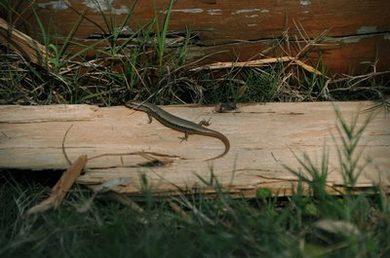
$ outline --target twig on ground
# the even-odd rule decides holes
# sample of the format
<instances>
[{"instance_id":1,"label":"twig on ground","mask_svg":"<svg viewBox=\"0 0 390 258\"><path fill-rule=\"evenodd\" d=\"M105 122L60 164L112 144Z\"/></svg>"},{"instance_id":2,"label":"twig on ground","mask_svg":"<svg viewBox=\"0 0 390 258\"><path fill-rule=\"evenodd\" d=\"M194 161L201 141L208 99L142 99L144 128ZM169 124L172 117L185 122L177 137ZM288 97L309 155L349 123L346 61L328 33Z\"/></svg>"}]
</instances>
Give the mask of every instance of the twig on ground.
<instances>
[{"instance_id":1,"label":"twig on ground","mask_svg":"<svg viewBox=\"0 0 390 258\"><path fill-rule=\"evenodd\" d=\"M65 147L65 140L69 132L73 126L73 124L71 125L70 126L65 133L63 137L62 144L62 150L63 154L69 165L73 164L72 163L69 158L66 152Z\"/></svg>"}]
</instances>

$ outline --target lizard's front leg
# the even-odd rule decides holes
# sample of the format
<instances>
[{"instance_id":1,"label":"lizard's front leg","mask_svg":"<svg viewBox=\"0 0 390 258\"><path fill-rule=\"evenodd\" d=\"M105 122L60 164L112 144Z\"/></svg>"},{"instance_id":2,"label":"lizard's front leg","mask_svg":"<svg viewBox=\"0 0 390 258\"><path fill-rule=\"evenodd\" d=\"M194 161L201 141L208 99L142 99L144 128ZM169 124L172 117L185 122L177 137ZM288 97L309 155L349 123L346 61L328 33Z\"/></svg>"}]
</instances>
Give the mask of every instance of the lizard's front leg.
<instances>
[{"instance_id":1,"label":"lizard's front leg","mask_svg":"<svg viewBox=\"0 0 390 258\"><path fill-rule=\"evenodd\" d=\"M185 131L184 133L184 137L179 137L179 139L181 139L180 143L184 141L187 141L188 140L188 136L189 136L188 132Z\"/></svg>"},{"instance_id":2,"label":"lizard's front leg","mask_svg":"<svg viewBox=\"0 0 390 258\"><path fill-rule=\"evenodd\" d=\"M199 125L207 127L208 126L212 123L209 122L211 121L211 117L207 120L203 119L198 123Z\"/></svg>"},{"instance_id":3,"label":"lizard's front leg","mask_svg":"<svg viewBox=\"0 0 390 258\"><path fill-rule=\"evenodd\" d=\"M149 121L148 122L149 124L152 123L152 116L148 113L147 113Z\"/></svg>"}]
</instances>

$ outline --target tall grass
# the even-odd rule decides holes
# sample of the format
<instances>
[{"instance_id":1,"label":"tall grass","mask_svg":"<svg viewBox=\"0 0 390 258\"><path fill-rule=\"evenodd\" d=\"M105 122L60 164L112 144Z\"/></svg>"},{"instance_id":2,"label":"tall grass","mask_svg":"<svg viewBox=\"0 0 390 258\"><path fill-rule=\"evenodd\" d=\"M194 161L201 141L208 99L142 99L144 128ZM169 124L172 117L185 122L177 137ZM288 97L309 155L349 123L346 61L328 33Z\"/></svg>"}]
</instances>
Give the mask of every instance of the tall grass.
<instances>
[{"instance_id":1,"label":"tall grass","mask_svg":"<svg viewBox=\"0 0 390 258\"><path fill-rule=\"evenodd\" d=\"M176 0L170 0L169 5L165 13L165 19L164 17L162 28L160 28L159 20L158 18L154 21L156 21L156 26L157 46L157 52L160 70L163 65L163 58L165 53L166 47L167 34L171 15L172 9L174 5L175 1ZM156 15L155 13L155 17L158 17L157 13Z\"/></svg>"}]
</instances>

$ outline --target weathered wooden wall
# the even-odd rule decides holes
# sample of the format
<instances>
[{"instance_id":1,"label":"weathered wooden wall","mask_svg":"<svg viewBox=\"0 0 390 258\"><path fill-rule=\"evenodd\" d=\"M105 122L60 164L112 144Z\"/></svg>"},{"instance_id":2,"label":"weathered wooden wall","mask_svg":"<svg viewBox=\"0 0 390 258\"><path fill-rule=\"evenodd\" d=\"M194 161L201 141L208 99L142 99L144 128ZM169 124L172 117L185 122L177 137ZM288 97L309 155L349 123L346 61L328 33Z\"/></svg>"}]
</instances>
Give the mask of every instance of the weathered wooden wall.
<instances>
[{"instance_id":1,"label":"weathered wooden wall","mask_svg":"<svg viewBox=\"0 0 390 258\"><path fill-rule=\"evenodd\" d=\"M390 1L376 0L361 0L357 1L343 0L256 0L179 0L173 7L170 25L170 32L183 31L187 28L192 31L198 33L199 37L196 42L197 47L193 48L192 57L199 57L225 50L226 52L211 56L207 61L225 61L244 60L259 58L259 53L275 45L275 39L280 37L287 29L291 39L317 38L324 30L329 30L326 41L327 45L318 45L315 52L311 56L312 65L316 63L320 58L331 71L339 73L354 73L363 72L377 60L377 70L390 69L390 15L386 15L390 9ZM132 4L136 4L128 23L129 27L133 32L151 20L154 15L164 13L170 0L142 1L126 0L109 0L81 1L77 0L59 1L37 0L37 14L42 20L46 28L64 35L72 30L80 14L85 14L85 18L76 32L75 36L89 43L95 42L91 37L97 34L108 33L114 28L119 26L131 9ZM33 14L27 10L22 17L15 24L20 27L25 27L26 21L36 27L37 23ZM263 54L269 57L274 57L281 54L284 50L277 48ZM296 29L298 25L306 31L300 32ZM21 4L18 9L27 8ZM109 7L106 3L113 3ZM297 51L294 49L291 54Z\"/></svg>"}]
</instances>

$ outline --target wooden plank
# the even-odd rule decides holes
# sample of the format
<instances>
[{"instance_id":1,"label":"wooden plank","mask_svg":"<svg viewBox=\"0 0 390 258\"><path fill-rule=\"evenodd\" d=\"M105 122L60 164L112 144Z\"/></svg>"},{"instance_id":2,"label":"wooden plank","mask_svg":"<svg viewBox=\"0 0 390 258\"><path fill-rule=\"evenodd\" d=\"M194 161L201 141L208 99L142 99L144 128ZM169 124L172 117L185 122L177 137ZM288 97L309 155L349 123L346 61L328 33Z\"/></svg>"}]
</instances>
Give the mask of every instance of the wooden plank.
<instances>
[{"instance_id":1,"label":"wooden plank","mask_svg":"<svg viewBox=\"0 0 390 258\"><path fill-rule=\"evenodd\" d=\"M169 29L171 33L184 32L188 29L198 35L191 43L199 47L192 47L192 57L208 57L204 62L232 61L236 60L243 61L258 57L262 52L275 44L275 39L280 38L288 29L289 39L315 38L328 29L327 36L333 37L332 41L336 46L328 47L318 46L310 58L311 64L317 64L320 59L331 73L340 73L357 74L366 73L370 64L365 61L377 62L376 71L388 70L390 66L390 36L390 16L383 15L383 10L390 10L390 1L372 0L353 1L289 0L280 1L268 0L263 1L241 0L210 1L200 0L184 0L176 2L173 8ZM37 12L47 32L63 37L72 31L81 12L86 15L74 35L77 43L94 44L97 40L89 40L97 35L108 35L113 31L122 29L121 25L133 4L137 2L126 26L124 37L131 35L157 15L163 16L170 0L147 1L121 0L111 1L113 6L108 6L106 1L84 1L70 0L65 2L37 0ZM18 5L22 18L16 17L16 26L39 38L40 28L29 5ZM279 51L265 53L267 57L280 57ZM89 53L93 55L99 46L95 46ZM70 50L79 51L77 44Z\"/></svg>"},{"instance_id":2,"label":"wooden plank","mask_svg":"<svg viewBox=\"0 0 390 258\"><path fill-rule=\"evenodd\" d=\"M378 34L374 34L334 38L328 37L320 44L313 46L309 54L299 59L314 67L321 63L329 72L333 73L354 75L367 73L373 71L374 64L377 71L387 71L390 66L390 39L390 33L382 33ZM268 39L255 41L220 44L216 46L192 46L187 49L187 62L198 60L197 65L209 64L215 62L247 61L267 57L279 57L288 54L294 57L299 51L298 43L302 48L307 43L300 41L301 42L289 41L289 48L286 43L278 45L277 39ZM108 42L98 42L98 40L81 40L79 45L73 45L68 49L72 52L78 52L90 45L94 44L99 48L109 47ZM89 56L96 54L96 48L89 50Z\"/></svg>"},{"instance_id":3,"label":"wooden plank","mask_svg":"<svg viewBox=\"0 0 390 258\"><path fill-rule=\"evenodd\" d=\"M390 33L385 33L381 34L375 34L334 38L327 38L320 44L314 46L308 56L304 56L299 59L316 68L320 62L330 72L335 73L352 75L365 73L373 71L374 63L377 71L387 71L390 66L390 37ZM293 57L299 52L298 43L293 41L289 42L290 48L285 44L277 45L275 40L264 40L226 44L222 44L217 46L201 47L193 47L189 49L189 58L193 60L199 59L207 55L209 57L204 59L199 64L215 62L242 61L264 58L264 56L269 57L277 57L286 55L286 52ZM306 45L304 42L299 42L301 48Z\"/></svg>"},{"instance_id":4,"label":"wooden plank","mask_svg":"<svg viewBox=\"0 0 390 258\"><path fill-rule=\"evenodd\" d=\"M339 141L336 130L335 105L339 108L348 122L360 111L373 104L369 102L339 102L335 103L322 102L318 103L291 103L241 104L236 112L228 113L214 113L212 107L188 106L167 106L163 108L179 116L195 121L210 117L212 122L211 128L223 133L231 140L231 151L221 159L207 162L203 160L223 152L223 144L213 138L191 135L188 141L181 143L178 139L182 134L165 127L155 121L151 125L143 112L134 112L121 106L108 108L99 108L95 106L83 105L23 106L0 106L0 168L32 169L39 170L68 168L68 164L62 152L61 144L66 131L73 125L66 139L65 148L71 161L85 153L89 158L102 154L121 154L121 156L105 156L89 160L84 175L79 178L79 183L95 187L110 180L120 178L124 183L115 187L116 191L139 195L142 188L140 177L145 176L149 186L156 194L178 194L179 189L213 191L212 187L206 186L198 177L210 180L211 172L222 185L231 192L248 196L254 196L258 188L269 188L274 194L285 195L291 194L291 187L295 182L295 178L283 168L282 163L294 167L300 167L292 152L300 156L304 151L318 163L321 158L324 142L329 148L330 171L328 181L330 192L344 185L339 169L336 146L331 134ZM364 149L361 166L367 159L371 160L360 177L356 186L363 189L370 186L380 178L383 184L389 180L390 156L390 117L380 112L368 126L357 148ZM361 113L358 121L360 125L369 114ZM131 152L135 155L124 155ZM150 162L157 159L161 162ZM138 153L144 151L143 156Z\"/></svg>"},{"instance_id":5,"label":"wooden plank","mask_svg":"<svg viewBox=\"0 0 390 258\"><path fill-rule=\"evenodd\" d=\"M176 2L172 10L170 25L170 30L177 31L184 31L188 29L200 32L201 41L210 40L215 43L220 43L233 40L254 40L278 37L289 27L292 34L297 34L294 22L300 23L310 37L316 37L324 31L331 29L329 36L342 36L390 31L390 16L383 15L383 10L390 10L390 2L379 0L351 1L347 0L332 1L310 0L286 0L282 1L268 0L261 1L245 0L230 0L207 2L199 0L183 0ZM134 31L149 22L155 15L164 13L169 4L169 0L145 1L124 0L108 1L89 1L67 0L68 5L47 0L37 0L38 13L46 27L63 35L69 33L72 29L79 16L75 10L82 14L85 10L85 17L91 21L85 19L76 33L77 37L85 38L95 33L103 33L96 25L97 24L107 32L111 29L120 25L130 11L133 4L137 2L129 20L129 27ZM34 15L26 11L24 18L29 16L28 22L36 23ZM106 24L110 15L115 18L111 24ZM107 17L105 22L103 14ZM113 6L108 5L111 1Z\"/></svg>"}]
</instances>

